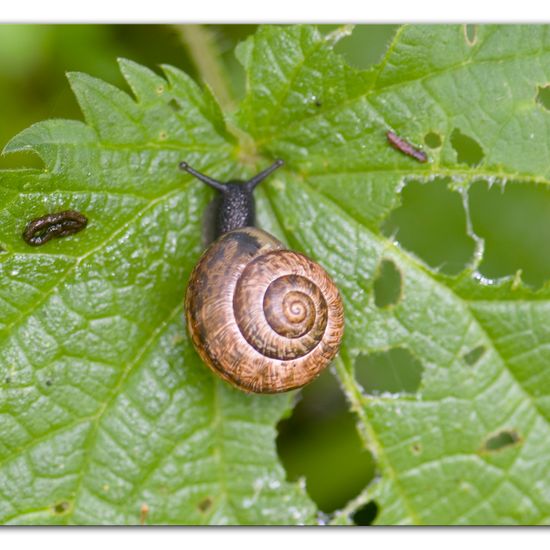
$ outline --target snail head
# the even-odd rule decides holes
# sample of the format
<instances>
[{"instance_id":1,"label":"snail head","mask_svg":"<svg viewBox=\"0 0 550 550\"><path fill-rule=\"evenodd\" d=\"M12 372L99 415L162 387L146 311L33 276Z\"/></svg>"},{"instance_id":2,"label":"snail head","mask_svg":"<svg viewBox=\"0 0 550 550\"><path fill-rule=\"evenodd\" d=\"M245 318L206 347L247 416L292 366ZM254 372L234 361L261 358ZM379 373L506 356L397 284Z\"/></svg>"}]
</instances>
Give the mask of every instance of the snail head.
<instances>
[{"instance_id":1,"label":"snail head","mask_svg":"<svg viewBox=\"0 0 550 550\"><path fill-rule=\"evenodd\" d=\"M192 168L184 161L179 164L180 168L221 193L221 199L217 205L216 222L216 237L233 230L243 227L254 226L255 222L255 204L253 194L255 187L285 162L279 159L249 180L245 181L237 180L226 182L221 182L199 172Z\"/></svg>"}]
</instances>

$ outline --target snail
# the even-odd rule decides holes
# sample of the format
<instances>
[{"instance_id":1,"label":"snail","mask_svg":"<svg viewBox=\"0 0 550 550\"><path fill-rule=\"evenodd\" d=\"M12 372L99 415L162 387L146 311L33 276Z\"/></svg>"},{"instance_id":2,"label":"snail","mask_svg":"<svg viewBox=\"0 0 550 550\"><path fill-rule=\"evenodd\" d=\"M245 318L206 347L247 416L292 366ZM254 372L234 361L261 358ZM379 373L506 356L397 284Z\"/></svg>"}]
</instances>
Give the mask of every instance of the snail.
<instances>
[{"instance_id":1,"label":"snail","mask_svg":"<svg viewBox=\"0 0 550 550\"><path fill-rule=\"evenodd\" d=\"M342 300L335 285L321 266L302 254L286 249L284 244L268 233L254 226L254 188L284 163L279 160L246 182L236 181L220 182L194 170L184 161L179 167L220 192L216 223L216 239L206 250L191 273L185 297L185 307L188 329L195 348L206 365L213 371L232 385L246 392L275 393L296 389L312 381L330 362L338 352L344 329L344 320Z\"/></svg>"}]
</instances>

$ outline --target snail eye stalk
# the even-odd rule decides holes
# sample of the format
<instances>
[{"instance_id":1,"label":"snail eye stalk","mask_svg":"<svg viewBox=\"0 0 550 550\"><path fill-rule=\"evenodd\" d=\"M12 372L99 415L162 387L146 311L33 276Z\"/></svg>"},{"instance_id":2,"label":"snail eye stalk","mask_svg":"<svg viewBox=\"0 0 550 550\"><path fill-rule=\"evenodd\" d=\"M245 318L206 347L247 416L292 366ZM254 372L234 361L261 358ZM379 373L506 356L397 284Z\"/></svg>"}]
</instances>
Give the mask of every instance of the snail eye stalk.
<instances>
[{"instance_id":1,"label":"snail eye stalk","mask_svg":"<svg viewBox=\"0 0 550 550\"><path fill-rule=\"evenodd\" d=\"M284 164L284 160L279 159L270 166L246 182L246 187L251 191L262 181L268 177L272 173L277 169Z\"/></svg>"},{"instance_id":2,"label":"snail eye stalk","mask_svg":"<svg viewBox=\"0 0 550 550\"><path fill-rule=\"evenodd\" d=\"M179 168L189 173L201 181L209 186L222 192L226 191L226 186L224 183L214 179L199 172L190 167L186 162L180 162Z\"/></svg>"}]
</instances>

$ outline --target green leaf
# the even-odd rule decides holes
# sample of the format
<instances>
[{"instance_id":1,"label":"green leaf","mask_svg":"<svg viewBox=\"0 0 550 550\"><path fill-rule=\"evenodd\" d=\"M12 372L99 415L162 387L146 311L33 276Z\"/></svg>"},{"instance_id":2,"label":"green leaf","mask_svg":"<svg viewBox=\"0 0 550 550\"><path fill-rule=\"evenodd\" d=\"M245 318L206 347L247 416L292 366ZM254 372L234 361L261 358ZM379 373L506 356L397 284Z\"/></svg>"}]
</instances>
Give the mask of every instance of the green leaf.
<instances>
[{"instance_id":1,"label":"green leaf","mask_svg":"<svg viewBox=\"0 0 550 550\"><path fill-rule=\"evenodd\" d=\"M476 243L475 253L464 270L453 278L430 266L380 231L381 224L400 203L400 192L409 181L436 181L467 198L470 186L480 181L510 185L549 185L550 115L536 97L550 79L550 40L545 26L480 26L473 33L459 25L401 27L380 64L366 72L352 68L332 50L342 31L325 36L312 26L263 27L236 50L246 70L247 92L228 129L211 92L202 90L176 68L163 67L165 78L127 60L120 67L137 99L85 74L69 76L86 123L56 120L36 124L11 140L4 152L32 150L44 160L45 169L5 171L0 174L0 517L4 523L266 523L315 523L315 508L300 484L286 482L275 452L276 421L289 409L291 396L247 396L216 380L197 358L185 331L182 303L186 280L201 251L201 222L210 191L176 169L181 159L214 177L227 179L250 174L275 158L283 158L286 166L258 189L258 224L319 261L335 278L345 302L347 335L335 368L354 412L363 442L377 460L378 478L331 520L346 524L363 504L375 499L381 524L550 524L550 375L548 371L550 284L534 292L517 277L490 282L477 272L483 257L482 239L474 233L467 209L465 231ZM418 390L367 394L360 382L358 358L398 349L422 369ZM31 218L68 208L84 212L90 221L84 232L31 249L20 237ZM385 134L390 130L428 153L429 162L423 164L389 146ZM382 272L391 272L396 290L377 300Z\"/></svg>"}]
</instances>

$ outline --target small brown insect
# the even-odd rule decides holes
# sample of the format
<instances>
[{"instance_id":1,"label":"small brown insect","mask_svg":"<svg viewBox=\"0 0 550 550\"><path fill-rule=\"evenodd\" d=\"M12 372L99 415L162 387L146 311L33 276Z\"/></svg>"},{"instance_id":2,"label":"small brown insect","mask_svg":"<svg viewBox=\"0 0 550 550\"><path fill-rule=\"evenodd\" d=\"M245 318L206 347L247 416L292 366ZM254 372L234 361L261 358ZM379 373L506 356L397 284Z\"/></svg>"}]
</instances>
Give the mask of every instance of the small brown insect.
<instances>
[{"instance_id":1,"label":"small brown insect","mask_svg":"<svg viewBox=\"0 0 550 550\"><path fill-rule=\"evenodd\" d=\"M141 506L140 511L140 523L141 525L145 525L149 511L149 506L145 503L144 502Z\"/></svg>"},{"instance_id":2,"label":"small brown insect","mask_svg":"<svg viewBox=\"0 0 550 550\"><path fill-rule=\"evenodd\" d=\"M32 246L40 246L52 239L71 235L80 231L86 227L88 219L79 212L70 210L53 213L31 220L26 226L22 236L26 243Z\"/></svg>"},{"instance_id":3,"label":"small brown insect","mask_svg":"<svg viewBox=\"0 0 550 550\"><path fill-rule=\"evenodd\" d=\"M416 159L419 162L423 163L427 162L428 158L426 153L413 146L413 145L402 138L398 136L393 131L388 131L386 135L389 143L396 149L411 157Z\"/></svg>"}]
</instances>

